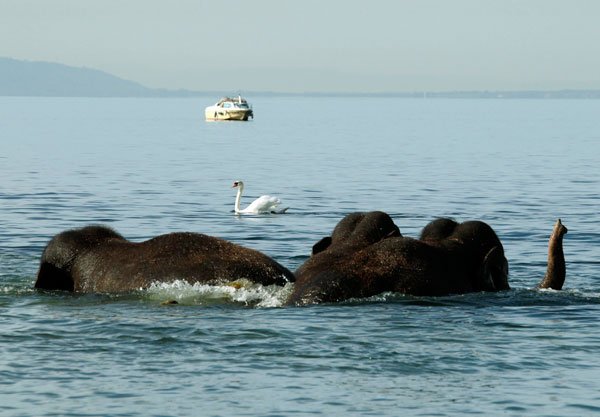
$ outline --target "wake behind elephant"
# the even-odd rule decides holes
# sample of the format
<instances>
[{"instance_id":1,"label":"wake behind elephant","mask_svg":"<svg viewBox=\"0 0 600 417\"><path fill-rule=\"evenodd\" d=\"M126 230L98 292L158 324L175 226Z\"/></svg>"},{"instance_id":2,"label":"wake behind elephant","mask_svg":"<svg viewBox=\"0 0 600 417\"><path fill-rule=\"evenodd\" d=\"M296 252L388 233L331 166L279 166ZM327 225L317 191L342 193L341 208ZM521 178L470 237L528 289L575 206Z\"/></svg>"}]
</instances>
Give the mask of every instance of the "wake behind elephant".
<instances>
[{"instance_id":1,"label":"wake behind elephant","mask_svg":"<svg viewBox=\"0 0 600 417\"><path fill-rule=\"evenodd\" d=\"M403 237L389 216L384 212L352 213L340 221L330 236L319 241L313 248L312 256L295 272L296 278L295 289L288 300L288 304L300 305L327 302L336 302L354 298L363 298L386 292L395 292L420 296L439 296L480 291L497 291L509 289L508 278L508 265L501 242L491 227L484 222L474 221L458 223L450 219L439 219L432 222L425 228L419 240ZM540 288L561 289L565 274L562 237L567 231L558 220L550 243L548 272Z\"/></svg>"},{"instance_id":2,"label":"wake behind elephant","mask_svg":"<svg viewBox=\"0 0 600 417\"><path fill-rule=\"evenodd\" d=\"M197 283L215 285L224 284L242 278L264 285L284 285L295 280L290 271L262 253L218 238L196 233L173 233L159 236L141 243L131 242L109 228L98 226L89 226L84 228L62 232L52 239L43 252L37 277L34 287L42 289L88 292L120 292L146 288L155 282L168 282L183 280L191 284Z\"/></svg>"}]
</instances>

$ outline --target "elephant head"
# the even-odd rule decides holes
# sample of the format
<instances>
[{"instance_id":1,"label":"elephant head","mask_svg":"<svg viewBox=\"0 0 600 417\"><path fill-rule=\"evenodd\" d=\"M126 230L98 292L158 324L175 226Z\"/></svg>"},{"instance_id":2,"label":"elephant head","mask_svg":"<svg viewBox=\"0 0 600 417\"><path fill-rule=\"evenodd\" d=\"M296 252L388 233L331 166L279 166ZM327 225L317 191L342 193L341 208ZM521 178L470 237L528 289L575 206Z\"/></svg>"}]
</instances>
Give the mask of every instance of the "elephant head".
<instances>
[{"instance_id":1,"label":"elephant head","mask_svg":"<svg viewBox=\"0 0 600 417\"><path fill-rule=\"evenodd\" d=\"M510 289L508 282L508 262L505 257L502 244L493 229L486 223L479 221L469 221L460 223L448 218L439 218L429 223L421 233L420 240L432 245L444 247L462 254L465 266L469 268L468 274L474 291L498 291Z\"/></svg>"},{"instance_id":2,"label":"elephant head","mask_svg":"<svg viewBox=\"0 0 600 417\"><path fill-rule=\"evenodd\" d=\"M399 228L394 224L392 219L386 213L377 211L366 213L352 213L343 218L337 225L331 235L322 239L313 246L312 251L313 256L325 250L330 249L336 250L343 249L364 247L390 237L402 237Z\"/></svg>"},{"instance_id":3,"label":"elephant head","mask_svg":"<svg viewBox=\"0 0 600 417\"><path fill-rule=\"evenodd\" d=\"M48 244L43 252L39 269L37 275L35 287L42 289L52 289L68 291L74 291L74 281L71 273L73 265L79 254L110 240L126 241L121 235L109 228L101 226L89 226L76 230L72 230L60 233L53 238Z\"/></svg>"},{"instance_id":4,"label":"elephant head","mask_svg":"<svg viewBox=\"0 0 600 417\"><path fill-rule=\"evenodd\" d=\"M384 212L376 211L367 213L352 213L343 218L336 226L331 235L321 239L313 246L310 258L294 272L296 279L294 291L287 304L301 304L342 300L353 297L361 296L365 294L363 277L354 273L351 260L355 255L379 242L401 237L400 231L391 218Z\"/></svg>"},{"instance_id":5,"label":"elephant head","mask_svg":"<svg viewBox=\"0 0 600 417\"><path fill-rule=\"evenodd\" d=\"M420 236L420 240L425 241L439 241L448 238L454 231L459 224L455 220L448 218L439 218L432 221L424 227L422 231Z\"/></svg>"}]
</instances>

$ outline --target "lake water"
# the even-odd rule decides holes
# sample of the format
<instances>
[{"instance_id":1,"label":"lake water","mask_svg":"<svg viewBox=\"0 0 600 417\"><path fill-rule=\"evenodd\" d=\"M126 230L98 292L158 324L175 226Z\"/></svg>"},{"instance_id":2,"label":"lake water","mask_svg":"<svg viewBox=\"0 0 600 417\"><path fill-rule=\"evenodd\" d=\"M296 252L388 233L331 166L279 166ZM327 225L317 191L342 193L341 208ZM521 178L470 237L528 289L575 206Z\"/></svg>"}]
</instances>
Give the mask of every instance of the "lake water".
<instances>
[{"instance_id":1,"label":"lake water","mask_svg":"<svg viewBox=\"0 0 600 417\"><path fill-rule=\"evenodd\" d=\"M600 100L466 100L347 97L249 97L257 119L246 123L203 121L203 109L219 97L175 99L0 98L0 416L156 416L423 415L599 415L600 406ZM214 288L176 283L119 295L39 292L32 289L41 253L49 238L64 230L91 224L106 224L135 242L173 231L192 231L216 236L264 252L293 271L306 260L315 241L330 233L338 221L349 212L383 210L390 214L405 236L416 237L428 221L440 216L488 221L502 240L510 266L511 292L431 298L389 294L339 304L304 307L280 307L292 288ZM564 243L568 274L563 292L533 290L545 272L548 237L558 217L570 229ZM290 209L286 215L234 216L234 181L240 179L246 184L242 206L263 193L279 196ZM168 298L178 299L179 306L160 306Z\"/></svg>"}]
</instances>

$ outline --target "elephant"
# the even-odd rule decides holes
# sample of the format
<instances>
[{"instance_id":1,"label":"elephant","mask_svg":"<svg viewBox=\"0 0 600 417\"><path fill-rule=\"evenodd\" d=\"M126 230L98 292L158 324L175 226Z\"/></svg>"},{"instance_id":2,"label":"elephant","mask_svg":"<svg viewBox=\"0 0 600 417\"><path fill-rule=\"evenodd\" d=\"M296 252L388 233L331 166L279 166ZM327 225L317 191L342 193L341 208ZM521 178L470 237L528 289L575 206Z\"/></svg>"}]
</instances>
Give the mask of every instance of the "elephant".
<instances>
[{"instance_id":1,"label":"elephant","mask_svg":"<svg viewBox=\"0 0 600 417\"><path fill-rule=\"evenodd\" d=\"M322 239L313 246L311 257L295 271L296 281L294 290L287 301L287 305L301 305L342 301L352 298L363 298L386 292L395 292L420 296L439 296L484 291L500 291L510 289L508 282L508 264L502 244L493 229L486 223L479 221L469 221L461 223L445 218L434 220L424 228L419 239L403 237L391 218L385 212L376 211L367 213L351 213L340 221L331 235ZM564 256L562 250L562 238L567 230L558 220L550 241L548 272L539 287L561 289L565 279Z\"/></svg>"},{"instance_id":2,"label":"elephant","mask_svg":"<svg viewBox=\"0 0 600 417\"><path fill-rule=\"evenodd\" d=\"M170 233L139 243L131 242L110 228L99 226L88 226L80 229L65 231L52 238L43 252L34 287L40 289L85 292L120 292L148 288L152 283L182 280L192 284L196 283L218 285L244 278L263 285L284 285L295 280L294 276L289 270L258 251L240 246L222 239L198 233Z\"/></svg>"},{"instance_id":3,"label":"elephant","mask_svg":"<svg viewBox=\"0 0 600 417\"><path fill-rule=\"evenodd\" d=\"M421 233L420 240L433 244L439 243L445 239L452 239L458 236L467 246L472 245L469 249L477 253L478 247L471 244L475 243L479 244L479 257L482 253L480 248L492 245L497 237L490 227L478 227L475 236L473 226L484 223L478 222L466 222L460 225L451 219L441 218L430 222ZM563 244L564 235L568 233L568 229L563 225L561 219L558 219L554 226L549 240L547 268L544 278L537 286L538 289L547 289L562 290L566 276L566 265L564 257ZM510 289L507 281L498 282L493 278L499 276L492 274L492 282L488 279L483 281L489 286L485 291L497 291ZM508 264L506 264L506 275L502 274L503 278L508 275ZM471 229L470 234L464 225Z\"/></svg>"}]
</instances>

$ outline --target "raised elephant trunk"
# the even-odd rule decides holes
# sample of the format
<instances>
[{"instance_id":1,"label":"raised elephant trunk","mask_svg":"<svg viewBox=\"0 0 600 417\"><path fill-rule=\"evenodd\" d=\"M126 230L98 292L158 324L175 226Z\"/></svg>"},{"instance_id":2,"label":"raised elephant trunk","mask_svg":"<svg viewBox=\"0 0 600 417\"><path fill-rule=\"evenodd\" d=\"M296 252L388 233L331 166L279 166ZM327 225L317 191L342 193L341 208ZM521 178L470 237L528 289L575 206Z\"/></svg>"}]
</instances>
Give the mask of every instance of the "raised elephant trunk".
<instances>
[{"instance_id":1,"label":"raised elephant trunk","mask_svg":"<svg viewBox=\"0 0 600 417\"><path fill-rule=\"evenodd\" d=\"M550 288L556 290L561 290L565 280L566 272L566 268L563 250L563 237L569 230L562 224L559 218L555 225L549 241L548 250L548 260L547 271L545 276L538 286L539 289Z\"/></svg>"}]
</instances>

